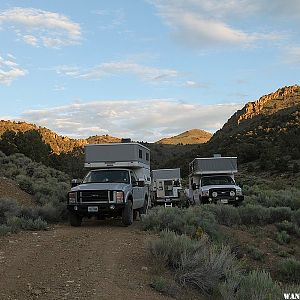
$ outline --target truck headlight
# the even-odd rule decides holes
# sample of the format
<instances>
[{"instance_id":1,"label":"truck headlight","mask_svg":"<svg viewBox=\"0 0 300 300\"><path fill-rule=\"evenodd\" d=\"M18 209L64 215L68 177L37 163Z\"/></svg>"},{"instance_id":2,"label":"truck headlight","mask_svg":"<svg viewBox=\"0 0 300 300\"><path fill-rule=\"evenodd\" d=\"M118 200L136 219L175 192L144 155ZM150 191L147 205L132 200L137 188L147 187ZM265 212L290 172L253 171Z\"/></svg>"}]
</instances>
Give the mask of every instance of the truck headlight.
<instances>
[{"instance_id":1,"label":"truck headlight","mask_svg":"<svg viewBox=\"0 0 300 300\"><path fill-rule=\"evenodd\" d=\"M241 196L242 194L242 190L238 189L237 191L236 189L236 195Z\"/></svg>"},{"instance_id":2,"label":"truck headlight","mask_svg":"<svg viewBox=\"0 0 300 300\"><path fill-rule=\"evenodd\" d=\"M71 204L75 204L76 202L76 192L70 192L68 195L69 203Z\"/></svg>"},{"instance_id":3,"label":"truck headlight","mask_svg":"<svg viewBox=\"0 0 300 300\"><path fill-rule=\"evenodd\" d=\"M202 194L202 196L209 196L209 191L203 191Z\"/></svg>"},{"instance_id":4,"label":"truck headlight","mask_svg":"<svg viewBox=\"0 0 300 300\"><path fill-rule=\"evenodd\" d=\"M115 198L117 203L123 203L124 199L124 193L121 191L117 191L115 194Z\"/></svg>"},{"instance_id":5,"label":"truck headlight","mask_svg":"<svg viewBox=\"0 0 300 300\"><path fill-rule=\"evenodd\" d=\"M235 192L234 191L230 191L230 196L233 197L235 196Z\"/></svg>"},{"instance_id":6,"label":"truck headlight","mask_svg":"<svg viewBox=\"0 0 300 300\"><path fill-rule=\"evenodd\" d=\"M212 195L212 197L217 197L218 196L217 192L213 192Z\"/></svg>"}]
</instances>

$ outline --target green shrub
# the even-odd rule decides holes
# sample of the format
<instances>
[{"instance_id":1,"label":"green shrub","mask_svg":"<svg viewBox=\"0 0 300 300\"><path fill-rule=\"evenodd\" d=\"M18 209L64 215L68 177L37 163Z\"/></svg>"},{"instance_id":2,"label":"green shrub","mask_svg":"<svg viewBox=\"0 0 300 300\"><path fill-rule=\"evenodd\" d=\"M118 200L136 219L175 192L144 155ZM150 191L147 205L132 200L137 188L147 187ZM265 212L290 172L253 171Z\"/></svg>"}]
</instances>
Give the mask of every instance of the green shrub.
<instances>
[{"instance_id":1,"label":"green shrub","mask_svg":"<svg viewBox=\"0 0 300 300\"><path fill-rule=\"evenodd\" d=\"M182 260L182 265L177 276L179 282L185 286L191 286L205 293L212 293L220 283L222 281L226 279L228 275L234 272L239 273L239 266L237 260L231 252L229 247L223 246L219 248L210 244L208 244L200 248L200 247L189 256L184 256Z\"/></svg>"},{"instance_id":2,"label":"green shrub","mask_svg":"<svg viewBox=\"0 0 300 300\"><path fill-rule=\"evenodd\" d=\"M238 208L241 220L241 223L247 225L263 225L269 223L270 217L270 212L268 208L257 205L249 205L241 207Z\"/></svg>"},{"instance_id":3,"label":"green shrub","mask_svg":"<svg viewBox=\"0 0 300 300\"><path fill-rule=\"evenodd\" d=\"M230 226L237 224L241 224L241 218L239 212L237 208L230 205L213 205L209 204L205 206L207 210L213 212L215 215L218 223L223 225Z\"/></svg>"},{"instance_id":4,"label":"green shrub","mask_svg":"<svg viewBox=\"0 0 300 300\"><path fill-rule=\"evenodd\" d=\"M174 232L165 230L160 233L160 239L156 240L150 242L149 246L151 254L156 258L162 262L167 266L175 269L181 266L183 256L190 255L196 249L200 242L197 243L197 240L193 240L185 235L178 235ZM204 238L200 240L204 242Z\"/></svg>"},{"instance_id":5,"label":"green shrub","mask_svg":"<svg viewBox=\"0 0 300 300\"><path fill-rule=\"evenodd\" d=\"M285 244L289 243L291 239L289 235L286 231L279 231L281 232L277 232L276 235L275 239L278 243L282 245Z\"/></svg>"},{"instance_id":6,"label":"green shrub","mask_svg":"<svg viewBox=\"0 0 300 300\"><path fill-rule=\"evenodd\" d=\"M264 252L254 246L250 246L252 245L246 247L246 249L248 254L252 259L260 261L263 261L265 256Z\"/></svg>"},{"instance_id":7,"label":"green shrub","mask_svg":"<svg viewBox=\"0 0 300 300\"><path fill-rule=\"evenodd\" d=\"M291 222L287 221L283 221L283 222L276 223L275 225L279 231L285 231L289 234L297 235L300 236L300 231L299 227L295 224Z\"/></svg>"},{"instance_id":8,"label":"green shrub","mask_svg":"<svg viewBox=\"0 0 300 300\"><path fill-rule=\"evenodd\" d=\"M269 208L270 214L270 223L274 223L284 221L291 221L292 216L292 212L291 208L287 207L271 207Z\"/></svg>"},{"instance_id":9,"label":"green shrub","mask_svg":"<svg viewBox=\"0 0 300 300\"><path fill-rule=\"evenodd\" d=\"M30 194L34 194L33 183L32 179L30 177L23 175L18 175L16 178L16 180L20 188L26 192Z\"/></svg>"},{"instance_id":10,"label":"green shrub","mask_svg":"<svg viewBox=\"0 0 300 300\"><path fill-rule=\"evenodd\" d=\"M293 214L292 219L295 224L300 227L300 209L299 209L293 212Z\"/></svg>"},{"instance_id":11,"label":"green shrub","mask_svg":"<svg viewBox=\"0 0 300 300\"><path fill-rule=\"evenodd\" d=\"M281 279L289 283L293 283L300 284L300 261L292 258L287 258L289 259L282 260L278 265L278 274Z\"/></svg>"},{"instance_id":12,"label":"green shrub","mask_svg":"<svg viewBox=\"0 0 300 300\"><path fill-rule=\"evenodd\" d=\"M2 225L4 224L1 225L0 223L0 236L3 236L9 233L10 231L10 227L6 226L8 225Z\"/></svg>"},{"instance_id":13,"label":"green shrub","mask_svg":"<svg viewBox=\"0 0 300 300\"><path fill-rule=\"evenodd\" d=\"M212 293L216 286L223 280L227 278L228 274L238 273L240 269L237 260L228 247L215 247L205 234L202 238L194 240L185 235L178 235L174 232L164 231L161 235L161 239L150 242L150 251L159 261L163 261L166 265L175 270L176 274L176 279L182 286L191 286L198 289L202 292L207 293Z\"/></svg>"},{"instance_id":14,"label":"green shrub","mask_svg":"<svg viewBox=\"0 0 300 300\"><path fill-rule=\"evenodd\" d=\"M237 291L234 299L241 300L247 299L252 300L271 300L282 299L282 293L280 288L277 283L273 281L269 273L265 271L251 271L248 275L244 276L240 282L240 285Z\"/></svg>"},{"instance_id":15,"label":"green shrub","mask_svg":"<svg viewBox=\"0 0 300 300\"><path fill-rule=\"evenodd\" d=\"M300 190L294 187L289 187L283 190L278 189L279 184L274 181L274 187L271 186L270 183L267 185L263 185L243 186L243 190L246 196L244 202L245 204L260 205L267 207L289 207L294 210L300 209Z\"/></svg>"},{"instance_id":16,"label":"green shrub","mask_svg":"<svg viewBox=\"0 0 300 300\"><path fill-rule=\"evenodd\" d=\"M143 218L142 225L142 230L153 230L158 232L167 229L175 232L179 234L186 234L193 237L201 236L201 233L206 233L214 239L218 239L220 236L218 225L216 221L215 217L213 213L206 210L201 206L196 206L185 209L181 209L175 207L171 209L167 209L159 207L153 209Z\"/></svg>"},{"instance_id":17,"label":"green shrub","mask_svg":"<svg viewBox=\"0 0 300 300\"><path fill-rule=\"evenodd\" d=\"M0 198L0 225L2 224L6 224L6 223L8 219L17 215L20 213L20 209L18 204L16 200L7 198Z\"/></svg>"},{"instance_id":18,"label":"green shrub","mask_svg":"<svg viewBox=\"0 0 300 300\"><path fill-rule=\"evenodd\" d=\"M12 218L8 220L7 225L11 228L11 232L15 233L21 230L45 230L47 227L47 222L42 220L41 218L34 219L30 219L19 217L12 217Z\"/></svg>"},{"instance_id":19,"label":"green shrub","mask_svg":"<svg viewBox=\"0 0 300 300\"><path fill-rule=\"evenodd\" d=\"M149 285L157 291L165 295L170 296L174 298L178 295L179 291L179 287L177 286L175 282L169 280L161 276L154 278L153 282Z\"/></svg>"}]
</instances>

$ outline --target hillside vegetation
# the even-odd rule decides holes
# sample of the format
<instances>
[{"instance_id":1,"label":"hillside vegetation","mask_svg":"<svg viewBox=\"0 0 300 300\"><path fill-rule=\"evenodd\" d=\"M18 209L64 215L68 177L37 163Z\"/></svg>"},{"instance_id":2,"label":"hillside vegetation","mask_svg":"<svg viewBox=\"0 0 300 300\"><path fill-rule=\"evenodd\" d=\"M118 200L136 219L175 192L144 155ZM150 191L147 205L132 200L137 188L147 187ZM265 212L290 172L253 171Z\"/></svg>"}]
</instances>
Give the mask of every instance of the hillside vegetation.
<instances>
[{"instance_id":1,"label":"hillside vegetation","mask_svg":"<svg viewBox=\"0 0 300 300\"><path fill-rule=\"evenodd\" d=\"M47 167L40 163L35 162L22 154L18 153L7 156L2 152L0 152L0 176L2 179L2 184L6 183L4 188L5 190L0 196L0 236L9 232L16 232L21 229L30 230L46 229L47 222L57 222L66 218L66 193L70 187L70 180L69 176L55 169ZM18 187L13 188L17 183ZM22 193L18 190L22 189Z\"/></svg>"}]
</instances>

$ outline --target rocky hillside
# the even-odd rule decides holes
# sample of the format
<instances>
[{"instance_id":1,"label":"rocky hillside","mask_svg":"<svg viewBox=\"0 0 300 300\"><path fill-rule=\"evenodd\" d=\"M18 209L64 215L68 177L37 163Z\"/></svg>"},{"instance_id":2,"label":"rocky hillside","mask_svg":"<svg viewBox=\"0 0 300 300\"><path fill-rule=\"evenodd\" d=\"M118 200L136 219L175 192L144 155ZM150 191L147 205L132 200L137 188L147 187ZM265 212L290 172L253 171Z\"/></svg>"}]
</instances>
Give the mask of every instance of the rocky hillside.
<instances>
[{"instance_id":1,"label":"rocky hillside","mask_svg":"<svg viewBox=\"0 0 300 300\"><path fill-rule=\"evenodd\" d=\"M49 129L32 124L24 122L18 122L2 120L0 122L0 138L6 131L12 131L18 133L24 133L30 131L34 131L38 132L41 136L43 141L50 146L52 152L56 154L72 152L75 148L82 147L87 144L96 143L106 143L119 142L121 139L107 135L95 136L90 137L86 139L74 139L64 136L59 135Z\"/></svg>"},{"instance_id":2,"label":"rocky hillside","mask_svg":"<svg viewBox=\"0 0 300 300\"><path fill-rule=\"evenodd\" d=\"M263 96L256 101L247 103L241 110L237 111L213 137L212 140L223 138L227 136L233 135L239 132L244 131L248 129L254 129L254 127L259 127L265 120L270 119L269 117L273 115L280 115L289 114L293 110L298 110L298 105L300 105L300 85L292 85L294 86L284 87L279 89L275 92Z\"/></svg>"},{"instance_id":3,"label":"rocky hillside","mask_svg":"<svg viewBox=\"0 0 300 300\"><path fill-rule=\"evenodd\" d=\"M181 167L184 175L188 175L188 163L198 156L203 157L211 156L215 153L219 153L225 156L238 156L239 164L246 163L249 168L260 172L262 170L270 172L288 172L298 173L300 168L300 85L292 85L294 86L284 87L273 93L263 96L256 101L247 103L244 107L233 115L229 119L220 130L215 133L208 143L196 145L177 157L170 157L162 167Z\"/></svg>"},{"instance_id":4,"label":"rocky hillside","mask_svg":"<svg viewBox=\"0 0 300 300\"><path fill-rule=\"evenodd\" d=\"M200 144L205 143L211 139L212 135L212 134L203 130L197 129L191 129L180 134L169 138L164 138L155 143L162 144L182 145L193 144Z\"/></svg>"}]
</instances>

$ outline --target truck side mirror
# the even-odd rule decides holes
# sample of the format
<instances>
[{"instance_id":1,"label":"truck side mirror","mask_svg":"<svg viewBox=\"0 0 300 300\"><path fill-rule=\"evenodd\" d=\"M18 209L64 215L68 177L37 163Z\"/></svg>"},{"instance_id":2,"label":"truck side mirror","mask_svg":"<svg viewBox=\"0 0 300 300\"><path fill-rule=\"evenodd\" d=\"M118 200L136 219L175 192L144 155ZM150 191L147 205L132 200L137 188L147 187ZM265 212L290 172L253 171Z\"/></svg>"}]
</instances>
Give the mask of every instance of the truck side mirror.
<instances>
[{"instance_id":1,"label":"truck side mirror","mask_svg":"<svg viewBox=\"0 0 300 300\"><path fill-rule=\"evenodd\" d=\"M74 187L79 185L80 183L81 185L81 180L79 179L72 179L71 183L71 187Z\"/></svg>"},{"instance_id":2,"label":"truck side mirror","mask_svg":"<svg viewBox=\"0 0 300 300\"><path fill-rule=\"evenodd\" d=\"M196 190L196 183L193 183L192 186L192 190Z\"/></svg>"}]
</instances>

